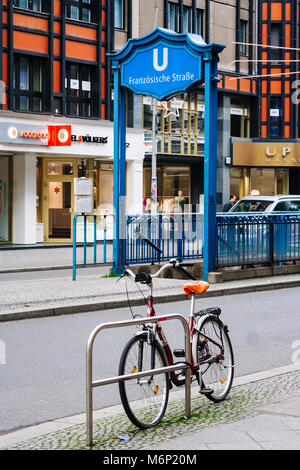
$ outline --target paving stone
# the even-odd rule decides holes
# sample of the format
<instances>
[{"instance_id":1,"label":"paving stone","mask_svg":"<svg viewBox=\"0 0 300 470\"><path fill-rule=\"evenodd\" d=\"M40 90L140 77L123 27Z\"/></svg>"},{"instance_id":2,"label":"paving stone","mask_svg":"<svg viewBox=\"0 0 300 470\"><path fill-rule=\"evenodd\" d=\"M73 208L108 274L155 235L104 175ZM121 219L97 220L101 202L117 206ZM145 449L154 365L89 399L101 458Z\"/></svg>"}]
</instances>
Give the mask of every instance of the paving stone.
<instances>
[{"instance_id":1,"label":"paving stone","mask_svg":"<svg viewBox=\"0 0 300 470\"><path fill-rule=\"evenodd\" d=\"M180 449L186 443L194 449L194 444L198 448L217 446L228 449L236 447L241 448L257 448L254 444L274 445L276 448L278 442L287 443L287 439L294 446L300 445L300 432L290 430L284 420L288 416L278 416L270 414L261 414L258 408L282 400L299 397L300 389L300 370L237 386L232 389L227 400L216 405L203 397L196 397L192 399L192 413L189 419L184 418L184 399L176 400L169 403L165 417L159 425L146 430L141 430L137 428L129 421L123 412L93 420L94 449L107 450L124 450L151 449L155 450L162 446L167 449ZM85 439L86 431L85 423L81 423L53 432L7 447L11 449L86 449ZM127 442L121 441L118 436L126 433L131 439ZM199 440L199 433L204 438Z\"/></svg>"}]
</instances>

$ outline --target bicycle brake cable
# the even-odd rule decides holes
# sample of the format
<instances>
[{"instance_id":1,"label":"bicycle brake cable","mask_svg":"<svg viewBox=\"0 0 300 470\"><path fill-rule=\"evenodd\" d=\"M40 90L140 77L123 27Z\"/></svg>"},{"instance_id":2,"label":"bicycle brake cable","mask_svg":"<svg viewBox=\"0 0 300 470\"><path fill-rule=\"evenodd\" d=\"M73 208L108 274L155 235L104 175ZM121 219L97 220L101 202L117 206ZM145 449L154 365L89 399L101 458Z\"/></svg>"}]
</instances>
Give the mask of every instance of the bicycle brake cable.
<instances>
[{"instance_id":1,"label":"bicycle brake cable","mask_svg":"<svg viewBox=\"0 0 300 470\"><path fill-rule=\"evenodd\" d=\"M128 289L127 282L127 277L125 277L125 284L127 300L128 302L130 311L133 319L138 318L136 317L141 317L142 319L142 315L138 314L134 314L132 308L130 301ZM145 302L145 305L147 305L147 301L142 290L141 290L139 286L135 283L144 298Z\"/></svg>"}]
</instances>

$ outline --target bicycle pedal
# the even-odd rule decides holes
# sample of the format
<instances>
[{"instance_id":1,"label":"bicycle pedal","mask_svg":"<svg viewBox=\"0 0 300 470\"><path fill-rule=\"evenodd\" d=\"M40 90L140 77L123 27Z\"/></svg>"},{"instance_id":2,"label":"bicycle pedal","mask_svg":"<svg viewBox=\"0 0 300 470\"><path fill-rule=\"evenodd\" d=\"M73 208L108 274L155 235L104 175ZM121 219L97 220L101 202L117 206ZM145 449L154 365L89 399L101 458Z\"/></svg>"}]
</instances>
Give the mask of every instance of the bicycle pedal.
<instances>
[{"instance_id":1,"label":"bicycle pedal","mask_svg":"<svg viewBox=\"0 0 300 470\"><path fill-rule=\"evenodd\" d=\"M175 357L185 357L185 351L182 349L174 349L173 353Z\"/></svg>"},{"instance_id":2,"label":"bicycle pedal","mask_svg":"<svg viewBox=\"0 0 300 470\"><path fill-rule=\"evenodd\" d=\"M214 391L213 389L209 388L201 388L199 391L200 394L209 395L213 393Z\"/></svg>"}]
</instances>

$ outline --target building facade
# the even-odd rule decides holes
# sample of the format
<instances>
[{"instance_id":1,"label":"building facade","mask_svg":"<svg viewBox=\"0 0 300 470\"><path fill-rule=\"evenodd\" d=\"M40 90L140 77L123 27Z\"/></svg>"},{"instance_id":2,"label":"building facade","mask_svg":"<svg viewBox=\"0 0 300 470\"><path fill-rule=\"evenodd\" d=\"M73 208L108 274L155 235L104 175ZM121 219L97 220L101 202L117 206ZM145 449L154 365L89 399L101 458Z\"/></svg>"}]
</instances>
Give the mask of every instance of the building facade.
<instances>
[{"instance_id":1,"label":"building facade","mask_svg":"<svg viewBox=\"0 0 300 470\"><path fill-rule=\"evenodd\" d=\"M110 18L113 13L112 3L104 0L0 0L0 32L2 39L0 46L0 68L1 92L0 117L0 243L33 244L38 242L55 243L68 243L72 241L72 217L74 213L74 178L88 177L93 180L94 210L96 214L112 214L113 176L113 125L110 114L112 97L110 66L105 53L110 49L114 31ZM142 187L143 133L137 129L129 129L127 136L127 169L128 185L131 189L127 202L134 212L142 210ZM71 145L63 147L49 144L48 138L49 126L71 126Z\"/></svg>"},{"instance_id":2,"label":"building facade","mask_svg":"<svg viewBox=\"0 0 300 470\"><path fill-rule=\"evenodd\" d=\"M299 94L298 90L300 82L298 78L299 62L299 2L295 0L259 0L257 13L258 27L256 44L257 54L257 62L253 71L257 76L258 112L258 137L249 141L233 141L233 171L236 179L235 186L240 187L242 194L258 193L267 194L300 194L300 170L299 113Z\"/></svg>"},{"instance_id":3,"label":"building facade","mask_svg":"<svg viewBox=\"0 0 300 470\"><path fill-rule=\"evenodd\" d=\"M112 212L113 172L113 83L111 66L106 54L121 50L129 39L147 35L157 26L178 32L201 35L207 43L213 42L225 45L219 61L217 199L217 209L221 211L231 192L239 198L252 193L270 194L287 193L300 193L300 136L298 100L299 8L299 0L152 0L0 0L0 126L0 243L69 243L72 239L71 219L74 212L74 177L88 177L93 179L94 211L99 214ZM153 108L155 103L157 132L157 189L159 210L166 213L182 210L203 210L204 90L203 86L194 92L177 96L167 102L153 102L151 97L127 94L127 212L150 211ZM67 147L48 146L43 134L53 125L60 126L71 125L72 144Z\"/></svg>"}]
</instances>

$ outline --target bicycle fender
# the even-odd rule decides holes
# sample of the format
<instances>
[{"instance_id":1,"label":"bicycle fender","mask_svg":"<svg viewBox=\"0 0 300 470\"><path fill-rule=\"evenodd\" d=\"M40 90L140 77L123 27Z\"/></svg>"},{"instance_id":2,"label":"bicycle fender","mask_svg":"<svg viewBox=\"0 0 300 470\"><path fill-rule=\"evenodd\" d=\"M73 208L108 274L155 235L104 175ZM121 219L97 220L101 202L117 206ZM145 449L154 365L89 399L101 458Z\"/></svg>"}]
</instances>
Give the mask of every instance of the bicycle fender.
<instances>
[{"instance_id":1,"label":"bicycle fender","mask_svg":"<svg viewBox=\"0 0 300 470\"><path fill-rule=\"evenodd\" d=\"M192 355L194 364L198 363L197 362L197 345L198 335L197 331L199 332L201 329L202 325L207 318L213 319L214 320L218 323L222 324L222 323L218 316L214 315L208 313L208 314L201 316L200 317L196 325L195 332L193 335L192 342Z\"/></svg>"}]
</instances>

